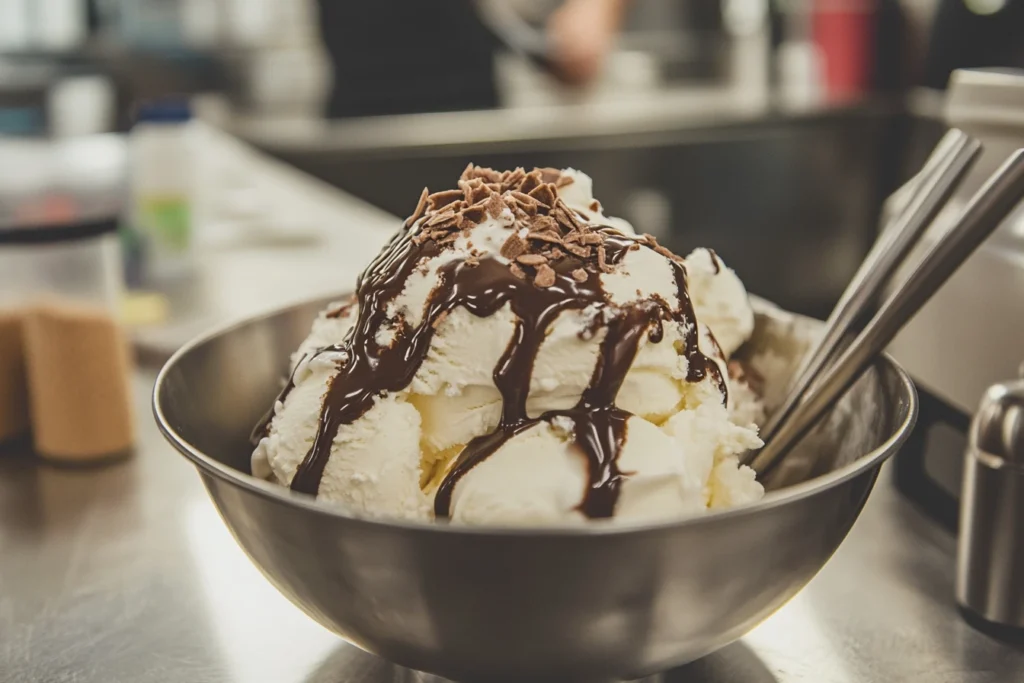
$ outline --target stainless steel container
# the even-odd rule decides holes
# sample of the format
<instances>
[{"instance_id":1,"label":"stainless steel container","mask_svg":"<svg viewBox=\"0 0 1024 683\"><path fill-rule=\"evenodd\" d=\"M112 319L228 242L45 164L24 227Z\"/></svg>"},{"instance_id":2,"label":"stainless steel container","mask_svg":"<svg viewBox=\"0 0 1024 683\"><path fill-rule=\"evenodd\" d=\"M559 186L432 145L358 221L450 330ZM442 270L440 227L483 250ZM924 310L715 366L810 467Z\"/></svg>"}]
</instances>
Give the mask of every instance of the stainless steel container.
<instances>
[{"instance_id":1,"label":"stainless steel container","mask_svg":"<svg viewBox=\"0 0 1024 683\"><path fill-rule=\"evenodd\" d=\"M1024 378L1013 382L996 384L987 391L972 424L964 470L963 491L961 499L961 533L959 542L956 593L959 604L987 621L1024 629Z\"/></svg>"},{"instance_id":2,"label":"stainless steel container","mask_svg":"<svg viewBox=\"0 0 1024 683\"><path fill-rule=\"evenodd\" d=\"M757 504L692 518L641 525L598 525L536 529L480 527L367 519L249 475L249 430L273 400L291 353L307 335L310 321L327 302L318 300L232 326L186 345L163 367L155 387L154 408L158 424L171 443L196 466L223 520L254 563L285 596L319 623L358 646L401 665L462 681L631 680L699 658L739 638L786 602L816 574L840 544L855 521L883 463L910 433L916 416L916 395L908 377L888 358L880 358L787 460L808 462L817 469L795 473ZM787 378L818 329L819 324L758 304L758 321L747 359L766 380L768 406L776 405Z\"/></svg>"}]
</instances>

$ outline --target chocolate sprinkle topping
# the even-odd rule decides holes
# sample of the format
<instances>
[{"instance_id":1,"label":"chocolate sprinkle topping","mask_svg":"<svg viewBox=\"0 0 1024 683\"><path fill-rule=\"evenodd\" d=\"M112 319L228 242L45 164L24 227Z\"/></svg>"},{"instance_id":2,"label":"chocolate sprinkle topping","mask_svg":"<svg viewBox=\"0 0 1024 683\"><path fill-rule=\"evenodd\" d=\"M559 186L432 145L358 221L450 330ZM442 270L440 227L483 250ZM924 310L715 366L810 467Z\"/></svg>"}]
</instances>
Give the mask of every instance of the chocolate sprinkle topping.
<instances>
[{"instance_id":1,"label":"chocolate sprinkle topping","mask_svg":"<svg viewBox=\"0 0 1024 683\"><path fill-rule=\"evenodd\" d=\"M404 226L407 229L423 216L425 212L429 195L429 191L428 188L424 187L413 214L405 221Z\"/></svg>"},{"instance_id":2,"label":"chocolate sprinkle topping","mask_svg":"<svg viewBox=\"0 0 1024 683\"><path fill-rule=\"evenodd\" d=\"M448 518L454 489L461 478L515 435L556 418L571 420L574 448L587 460L589 480L578 508L587 518L612 517L621 485L629 473L620 471L617 462L626 434L627 413L615 405L617 395L645 336L652 343L661 343L665 321L673 322L684 333L679 353L687 359L687 382L698 382L710 376L725 396L725 383L717 364L698 349L698 328L686 286L686 268L677 258L672 261L679 305L672 306L658 296L618 306L610 301L600 282L603 273L611 272L631 248L660 249L653 239L625 235L612 228L584 223L555 195L548 204L528 195L529 191L551 185L563 187L567 177L552 168L499 173L469 165L459 183L462 199L451 199L451 191L437 194L445 203L410 218L407 230L397 233L363 273L357 283L358 317L345 340L336 350L344 352L323 401L316 437L290 484L293 490L316 495L338 430L365 415L379 397L406 389L426 358L435 330L452 310L461 307L473 315L486 318L508 304L516 317L516 329L492 376L503 400L499 425L493 432L473 439L455 459L435 494L435 517ZM588 323L580 338L591 338L598 328L607 329L589 385L574 408L530 417L525 410L534 363L550 326L564 310L589 310ZM493 257L455 259L439 269L439 283L427 300L422 321L417 327L389 317L388 310L422 262L450 249L450 240L460 232L446 228L476 223L482 218L475 207L483 190L489 207L499 192L502 205L516 205L518 219L500 251L510 264ZM378 345L375 335L384 325L399 327L391 346ZM545 236L523 240L517 233L523 228ZM532 204L536 216L523 209Z\"/></svg>"}]
</instances>

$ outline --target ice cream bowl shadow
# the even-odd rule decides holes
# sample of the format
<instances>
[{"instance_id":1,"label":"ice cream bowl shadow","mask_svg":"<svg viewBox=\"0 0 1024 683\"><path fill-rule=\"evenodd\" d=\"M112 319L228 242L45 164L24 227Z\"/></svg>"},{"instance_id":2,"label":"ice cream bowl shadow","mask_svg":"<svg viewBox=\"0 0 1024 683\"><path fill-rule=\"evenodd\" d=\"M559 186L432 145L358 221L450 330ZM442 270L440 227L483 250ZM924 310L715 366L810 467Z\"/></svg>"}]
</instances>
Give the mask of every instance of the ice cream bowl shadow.
<instances>
[{"instance_id":1,"label":"ice cream bowl shadow","mask_svg":"<svg viewBox=\"0 0 1024 683\"><path fill-rule=\"evenodd\" d=\"M890 358L881 357L800 445L788 464L767 481L768 494L758 503L692 518L643 524L595 523L561 528L501 528L369 519L249 475L249 433L278 392L291 352L306 336L311 321L326 302L317 300L236 324L198 339L178 351L158 375L154 396L154 414L167 439L196 466L213 502L241 547L272 584L313 619L353 644L403 666L458 680L631 680L692 661L738 639L793 597L825 564L852 527L885 460L897 451L916 422L917 397L911 380ZM756 301L757 329L741 353L765 379L769 409L819 324Z\"/></svg>"}]
</instances>

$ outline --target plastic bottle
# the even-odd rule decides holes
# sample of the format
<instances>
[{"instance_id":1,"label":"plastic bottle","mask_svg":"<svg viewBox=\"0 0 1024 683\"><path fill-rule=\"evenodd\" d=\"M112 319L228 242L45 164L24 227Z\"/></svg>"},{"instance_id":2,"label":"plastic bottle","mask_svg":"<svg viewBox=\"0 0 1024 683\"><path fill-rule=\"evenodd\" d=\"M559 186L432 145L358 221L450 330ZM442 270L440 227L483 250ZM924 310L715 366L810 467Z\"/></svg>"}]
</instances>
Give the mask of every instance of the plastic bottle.
<instances>
[{"instance_id":1,"label":"plastic bottle","mask_svg":"<svg viewBox=\"0 0 1024 683\"><path fill-rule=\"evenodd\" d=\"M195 268L194 241L194 220L195 134L190 106L184 101L175 100L149 103L140 107L129 140L132 201L132 223L143 243L143 285L162 291L173 290L193 276Z\"/></svg>"}]
</instances>

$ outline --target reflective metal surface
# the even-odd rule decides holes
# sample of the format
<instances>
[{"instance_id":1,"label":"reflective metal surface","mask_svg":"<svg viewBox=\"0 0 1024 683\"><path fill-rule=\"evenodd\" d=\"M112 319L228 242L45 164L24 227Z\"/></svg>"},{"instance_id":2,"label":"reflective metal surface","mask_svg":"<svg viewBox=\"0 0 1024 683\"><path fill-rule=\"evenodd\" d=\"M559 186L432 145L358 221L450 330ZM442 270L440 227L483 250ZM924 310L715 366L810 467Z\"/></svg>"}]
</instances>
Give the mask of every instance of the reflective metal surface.
<instances>
[{"instance_id":1,"label":"reflective metal surface","mask_svg":"<svg viewBox=\"0 0 1024 683\"><path fill-rule=\"evenodd\" d=\"M972 423L968 451L964 463L964 471L956 591L959 603L988 621L1017 628L1024 628L1024 538L1024 380L992 386L986 393Z\"/></svg>"},{"instance_id":2,"label":"reflective metal surface","mask_svg":"<svg viewBox=\"0 0 1024 683\"><path fill-rule=\"evenodd\" d=\"M154 377L140 374L136 382L139 448L133 459L98 470L61 470L42 465L22 451L7 449L0 457L0 682L137 683L143 681L199 683L361 683L438 682L436 678L407 671L349 645L313 622L272 587L238 548L213 507L193 467L176 455L159 433L148 411ZM973 630L957 615L953 600L955 539L896 493L884 472L851 534L816 578L790 602L737 643L661 677L668 683L1002 683L1024 680L1024 651Z\"/></svg>"},{"instance_id":3,"label":"reflective metal surface","mask_svg":"<svg viewBox=\"0 0 1024 683\"><path fill-rule=\"evenodd\" d=\"M316 621L366 649L398 664L460 680L601 680L638 678L699 658L736 640L780 607L813 577L847 534L872 487L880 465L905 438L916 416L915 394L906 376L888 361L880 360L840 403L808 447L828 465L816 480L774 493L756 506L679 522L629 528L594 526L542 531L380 522L346 516L344 511L245 475L250 451L247 435L275 394L291 350L300 344L321 301L239 324L183 348L162 370L154 395L154 410L167 436L197 465L216 507L240 545L276 587ZM797 325L760 315L753 357L768 333ZM769 350L795 364L793 341L785 340Z\"/></svg>"}]
</instances>

